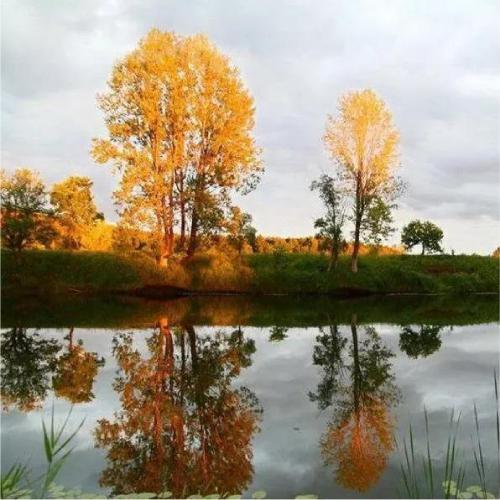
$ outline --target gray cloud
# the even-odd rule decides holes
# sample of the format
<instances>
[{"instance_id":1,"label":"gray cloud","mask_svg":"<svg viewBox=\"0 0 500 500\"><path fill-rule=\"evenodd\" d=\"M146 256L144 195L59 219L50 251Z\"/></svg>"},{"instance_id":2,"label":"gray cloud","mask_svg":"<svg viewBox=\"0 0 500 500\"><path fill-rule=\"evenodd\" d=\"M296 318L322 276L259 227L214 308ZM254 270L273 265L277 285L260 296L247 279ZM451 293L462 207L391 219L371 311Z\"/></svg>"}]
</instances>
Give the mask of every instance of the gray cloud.
<instances>
[{"instance_id":1,"label":"gray cloud","mask_svg":"<svg viewBox=\"0 0 500 500\"><path fill-rule=\"evenodd\" d=\"M321 141L326 115L335 111L339 95L347 90L372 87L388 102L401 133L401 174L410 187L401 201L397 221L402 226L409 218L426 217L443 224L449 245L461 251L489 252L498 244L490 227L498 228L499 102L500 79L498 57L500 42L495 30L500 7L493 1L384 2L383 8L369 0L327 2L283 1L149 1L22 1L6 0L2 4L2 164L9 169L22 164L40 170L49 184L71 173L83 172L94 179L97 201L110 219L116 218L110 195L117 182L106 168L94 165L89 156L90 138L104 133L103 121L95 103L95 94L103 90L113 63L135 46L139 38L153 26L185 34L204 32L234 61L254 96L257 108L256 136L262 148L266 171L258 190L237 202L253 214L258 229L265 234L303 235L312 233L312 221L320 212L319 202L307 187L319 173L331 167Z\"/></svg>"}]
</instances>

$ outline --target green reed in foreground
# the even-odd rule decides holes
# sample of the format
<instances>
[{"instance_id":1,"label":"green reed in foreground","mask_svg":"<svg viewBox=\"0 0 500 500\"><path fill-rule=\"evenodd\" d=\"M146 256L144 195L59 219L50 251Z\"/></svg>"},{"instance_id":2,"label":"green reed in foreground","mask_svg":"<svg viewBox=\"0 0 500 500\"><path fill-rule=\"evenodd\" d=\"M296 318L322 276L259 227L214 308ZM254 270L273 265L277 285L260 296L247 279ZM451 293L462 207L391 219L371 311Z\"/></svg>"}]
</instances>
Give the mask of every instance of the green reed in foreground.
<instances>
[{"instance_id":1,"label":"green reed in foreground","mask_svg":"<svg viewBox=\"0 0 500 500\"><path fill-rule=\"evenodd\" d=\"M456 417L453 409L451 412L444 464L437 462L432 456L428 413L424 407L424 412L426 439L426 450L423 456L419 455L415 449L413 428L410 423L408 435L398 446L400 453L400 467L403 486L403 497L412 498L497 498L500 491L500 425L498 383L498 377L495 371L494 376L494 388L496 407L496 434L497 454L496 475L498 484L488 484L487 473L489 466L484 455L477 407L474 403L474 415L475 433L471 438L475 468L473 472L480 485L465 486L466 472L466 456L463 450L459 450L457 444L461 414ZM496 490L496 497L492 492Z\"/></svg>"}]
</instances>

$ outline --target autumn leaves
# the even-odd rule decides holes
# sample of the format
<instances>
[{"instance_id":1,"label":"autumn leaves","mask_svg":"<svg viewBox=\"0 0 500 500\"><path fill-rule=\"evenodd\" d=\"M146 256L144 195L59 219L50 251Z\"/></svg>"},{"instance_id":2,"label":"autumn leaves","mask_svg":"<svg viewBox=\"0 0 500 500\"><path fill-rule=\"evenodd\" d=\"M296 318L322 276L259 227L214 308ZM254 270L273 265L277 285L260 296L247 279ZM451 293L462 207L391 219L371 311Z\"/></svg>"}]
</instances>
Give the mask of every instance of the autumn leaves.
<instances>
[{"instance_id":1,"label":"autumn leaves","mask_svg":"<svg viewBox=\"0 0 500 500\"><path fill-rule=\"evenodd\" d=\"M253 135L254 119L254 103L237 70L205 36L183 37L153 29L140 43L138 47L115 65L108 83L109 90L97 99L104 114L108 133L106 138L94 140L92 151L94 159L100 163L112 163L121 174L121 181L115 196L125 226L154 233L161 249L159 260L165 264L173 254L193 255L204 236L220 231L232 210L230 194L237 191L247 192L255 187L263 168ZM371 204L377 200L385 202L393 199L399 186L393 174L398 164L397 150L399 137L385 103L371 90L347 93L340 100L339 117L329 117L324 142L337 167L336 186L350 197L354 235L352 270L356 272L361 232Z\"/></svg>"},{"instance_id":2,"label":"autumn leaves","mask_svg":"<svg viewBox=\"0 0 500 500\"><path fill-rule=\"evenodd\" d=\"M109 91L98 98L100 107L104 113L109 137L94 140L92 151L94 159L100 163L111 162L122 175L120 185L114 195L125 225L154 233L161 246L160 261L164 263L176 252L192 255L198 247L201 239L221 226L226 212L230 208L230 193L236 190L246 191L255 187L261 168L258 149L253 138L254 114L253 99L243 84L236 68L203 36L183 37L153 29L139 44L138 48L115 65L108 83Z\"/></svg>"}]
</instances>

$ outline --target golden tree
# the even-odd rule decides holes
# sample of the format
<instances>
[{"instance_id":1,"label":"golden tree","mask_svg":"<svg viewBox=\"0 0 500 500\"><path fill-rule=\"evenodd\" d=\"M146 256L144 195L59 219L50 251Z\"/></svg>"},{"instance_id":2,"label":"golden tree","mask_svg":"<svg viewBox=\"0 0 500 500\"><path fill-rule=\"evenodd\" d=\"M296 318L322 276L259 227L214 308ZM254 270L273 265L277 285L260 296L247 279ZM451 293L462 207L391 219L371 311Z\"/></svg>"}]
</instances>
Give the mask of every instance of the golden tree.
<instances>
[{"instance_id":1,"label":"golden tree","mask_svg":"<svg viewBox=\"0 0 500 500\"><path fill-rule=\"evenodd\" d=\"M339 180L353 199L354 242L352 256L352 271L356 273L362 225L370 205L375 199L392 200L398 193L403 185L394 177L395 168L399 165L398 154L399 135L393 124L392 116L385 104L372 90L354 91L341 96L339 104L339 113L338 117L328 116L324 143L331 157L338 165Z\"/></svg>"},{"instance_id":2,"label":"golden tree","mask_svg":"<svg viewBox=\"0 0 500 500\"><path fill-rule=\"evenodd\" d=\"M252 99L242 82L236 69L203 35L185 38L154 29L139 43L139 47L115 65L109 83L109 91L99 97L99 106L104 112L109 138L94 140L92 154L98 163L112 162L122 174L120 186L114 195L122 210L123 223L134 227L153 231L159 242L159 262L166 262L174 250L174 229L178 227L180 234L180 246L184 246L189 224L189 254L197 249L200 230L214 224L214 214L227 201L230 190L253 186L253 181L260 170L258 152L252 136L254 108Z\"/></svg>"},{"instance_id":3,"label":"golden tree","mask_svg":"<svg viewBox=\"0 0 500 500\"><path fill-rule=\"evenodd\" d=\"M82 246L82 240L93 224L95 223L99 216L94 201L92 191L93 182L88 177L76 176L71 176L63 181L54 185L50 194L50 200L65 234L63 239L66 247L78 249Z\"/></svg>"}]
</instances>

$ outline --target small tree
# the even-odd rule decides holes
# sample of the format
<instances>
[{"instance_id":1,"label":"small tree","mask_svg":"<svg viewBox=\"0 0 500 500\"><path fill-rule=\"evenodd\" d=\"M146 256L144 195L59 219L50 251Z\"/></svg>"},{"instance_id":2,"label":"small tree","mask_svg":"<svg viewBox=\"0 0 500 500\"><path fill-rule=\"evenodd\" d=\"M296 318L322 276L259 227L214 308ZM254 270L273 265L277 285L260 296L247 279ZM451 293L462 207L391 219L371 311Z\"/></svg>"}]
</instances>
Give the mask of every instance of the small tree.
<instances>
[{"instance_id":1,"label":"small tree","mask_svg":"<svg viewBox=\"0 0 500 500\"><path fill-rule=\"evenodd\" d=\"M322 238L326 243L330 252L330 258L328 268L329 272L332 266L337 267L338 257L343 245L342 231L345 220L345 214L346 210L342 194L335 186L333 177L323 174L320 178L311 184L311 190L318 190L322 201L326 209L326 214L322 217L317 219L314 224L315 228L318 229L318 236Z\"/></svg>"},{"instance_id":2,"label":"small tree","mask_svg":"<svg viewBox=\"0 0 500 500\"><path fill-rule=\"evenodd\" d=\"M38 239L39 233L48 234L46 230L47 226L47 197L44 184L37 173L25 168L16 170L11 176L4 171L0 171L0 180L1 214L2 244L11 249L21 250Z\"/></svg>"},{"instance_id":3,"label":"small tree","mask_svg":"<svg viewBox=\"0 0 500 500\"><path fill-rule=\"evenodd\" d=\"M369 207L367 213L366 218L362 224L362 230L365 235L366 240L370 243L375 246L377 253L383 241L387 239L395 230L393 226L394 221L391 212L395 205L390 205L386 203L380 198L376 198Z\"/></svg>"},{"instance_id":4,"label":"small tree","mask_svg":"<svg viewBox=\"0 0 500 500\"><path fill-rule=\"evenodd\" d=\"M231 207L231 217L227 224L228 237L229 241L236 249L238 251L238 255L241 256L243 248L245 242L249 244L254 250L256 246L256 229L251 225L252 217L250 214L242 212L239 207Z\"/></svg>"},{"instance_id":5,"label":"small tree","mask_svg":"<svg viewBox=\"0 0 500 500\"><path fill-rule=\"evenodd\" d=\"M417 245L422 245L421 255L424 255L426 251L430 253L437 252L442 252L441 242L443 238L443 231L436 225L429 221L414 220L404 227L402 232L401 239L402 244L408 249L410 249Z\"/></svg>"},{"instance_id":6,"label":"small tree","mask_svg":"<svg viewBox=\"0 0 500 500\"><path fill-rule=\"evenodd\" d=\"M92 182L88 177L72 176L53 186L50 196L51 202L56 212L57 217L66 231L65 246L77 249L81 247L81 241L83 236L99 217L94 201L92 193Z\"/></svg>"}]
</instances>

